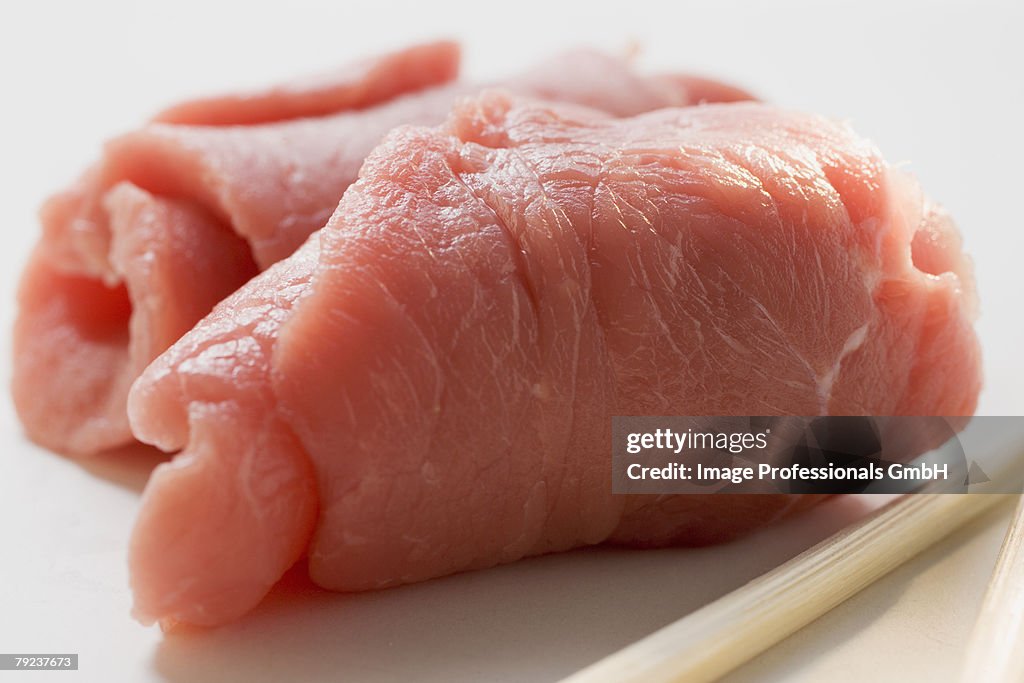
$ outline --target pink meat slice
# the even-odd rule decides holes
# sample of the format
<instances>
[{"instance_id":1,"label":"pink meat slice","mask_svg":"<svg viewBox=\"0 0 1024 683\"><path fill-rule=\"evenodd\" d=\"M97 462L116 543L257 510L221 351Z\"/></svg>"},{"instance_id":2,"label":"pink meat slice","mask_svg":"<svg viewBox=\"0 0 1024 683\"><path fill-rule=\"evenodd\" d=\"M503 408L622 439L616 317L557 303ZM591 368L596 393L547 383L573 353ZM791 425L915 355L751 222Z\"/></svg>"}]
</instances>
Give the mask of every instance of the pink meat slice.
<instances>
[{"instance_id":1,"label":"pink meat slice","mask_svg":"<svg viewBox=\"0 0 1024 683\"><path fill-rule=\"evenodd\" d=\"M457 76L459 64L459 49L455 43L445 41L414 46L347 65L340 70L292 81L260 91L202 98L188 101L169 107L154 117L154 121L169 123L201 125L246 125L267 123L298 118L325 116L341 111L363 109L424 88L449 82Z\"/></svg>"},{"instance_id":2,"label":"pink meat slice","mask_svg":"<svg viewBox=\"0 0 1024 683\"><path fill-rule=\"evenodd\" d=\"M139 439L180 454L156 470L147 487L129 553L136 614L142 621L218 624L247 612L304 552L313 581L333 590L372 590L600 542L652 546L723 541L818 502L814 496L612 496L608 434L611 416L634 414L790 414L971 415L981 385L972 275L950 219L925 199L914 181L886 164L875 148L844 126L819 117L752 104L669 109L625 119L488 92L462 102L440 128L404 127L391 133L370 157L328 224L292 256L250 281L154 362L134 385L129 401L130 420Z\"/></svg>"},{"instance_id":3,"label":"pink meat slice","mask_svg":"<svg viewBox=\"0 0 1024 683\"><path fill-rule=\"evenodd\" d=\"M102 160L68 190L51 198L42 209L43 236L21 285L19 317L15 332L14 400L29 437L49 448L83 456L131 441L125 411L127 388L140 369L251 276L287 256L328 219L368 153L387 131L402 123L441 123L457 96L480 87L452 82L458 66L457 48L449 42L407 49L363 62L334 75L252 94L193 101L162 112L155 122L107 143ZM629 115L665 106L747 97L729 86L680 75L641 76L622 60L589 50L558 57L506 83L519 92L591 105L617 115ZM120 312L105 318L101 335L85 312L94 308ZM174 208L137 212L140 195L150 203ZM142 274L144 268L161 274L158 278Z\"/></svg>"}]
</instances>

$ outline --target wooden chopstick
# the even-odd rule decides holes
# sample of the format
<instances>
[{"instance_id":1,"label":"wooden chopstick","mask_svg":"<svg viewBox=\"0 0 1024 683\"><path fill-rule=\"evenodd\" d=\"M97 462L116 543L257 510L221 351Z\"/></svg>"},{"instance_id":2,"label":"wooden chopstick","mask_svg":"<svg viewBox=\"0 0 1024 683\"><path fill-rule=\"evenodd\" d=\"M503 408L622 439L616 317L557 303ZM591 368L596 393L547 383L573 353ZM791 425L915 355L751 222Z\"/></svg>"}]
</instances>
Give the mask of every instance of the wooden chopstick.
<instances>
[{"instance_id":1,"label":"wooden chopstick","mask_svg":"<svg viewBox=\"0 0 1024 683\"><path fill-rule=\"evenodd\" d=\"M1004 540L977 622L969 642L962 681L972 683L1018 683L1024 680L1024 498L1021 498Z\"/></svg>"},{"instance_id":2,"label":"wooden chopstick","mask_svg":"<svg viewBox=\"0 0 1024 683\"><path fill-rule=\"evenodd\" d=\"M564 679L568 683L685 681L695 683L714 680L749 660L811 622L988 509L1013 496L979 493L975 494L909 494L902 497L746 585L612 655Z\"/></svg>"}]
</instances>

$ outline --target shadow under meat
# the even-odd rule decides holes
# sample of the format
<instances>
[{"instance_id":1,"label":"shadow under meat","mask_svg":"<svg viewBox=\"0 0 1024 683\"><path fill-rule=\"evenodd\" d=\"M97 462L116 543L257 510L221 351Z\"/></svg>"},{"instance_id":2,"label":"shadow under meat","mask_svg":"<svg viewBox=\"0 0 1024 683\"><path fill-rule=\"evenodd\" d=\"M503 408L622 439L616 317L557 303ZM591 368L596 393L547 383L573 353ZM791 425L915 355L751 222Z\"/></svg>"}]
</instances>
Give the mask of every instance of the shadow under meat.
<instances>
[{"instance_id":1,"label":"shadow under meat","mask_svg":"<svg viewBox=\"0 0 1024 683\"><path fill-rule=\"evenodd\" d=\"M307 578L304 564L294 568L252 613L233 623L214 629L178 628L165 635L155 654L154 669L168 681L216 680L254 683L285 680L320 681L409 679L421 681L501 680L501 672L514 672L514 680L553 680L568 674L676 620L795 555L863 515L872 506L862 497L842 497L745 539L722 546L644 550L597 547L533 558L507 565L376 592L341 594L320 590Z\"/></svg>"},{"instance_id":2,"label":"shadow under meat","mask_svg":"<svg viewBox=\"0 0 1024 683\"><path fill-rule=\"evenodd\" d=\"M74 461L92 475L131 491L141 493L152 472L156 466L171 459L173 455L143 443L135 443Z\"/></svg>"}]
</instances>

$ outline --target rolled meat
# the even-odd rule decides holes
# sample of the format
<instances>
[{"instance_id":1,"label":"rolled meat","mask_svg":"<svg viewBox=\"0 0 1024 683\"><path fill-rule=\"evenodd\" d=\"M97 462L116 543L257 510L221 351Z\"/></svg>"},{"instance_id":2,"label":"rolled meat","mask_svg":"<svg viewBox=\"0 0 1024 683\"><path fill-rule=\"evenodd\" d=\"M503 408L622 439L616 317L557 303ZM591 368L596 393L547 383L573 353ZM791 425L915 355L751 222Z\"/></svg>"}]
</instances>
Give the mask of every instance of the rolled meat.
<instances>
[{"instance_id":1,"label":"rolled meat","mask_svg":"<svg viewBox=\"0 0 1024 683\"><path fill-rule=\"evenodd\" d=\"M435 43L384 55L328 75L251 94L196 100L165 110L150 124L107 143L102 159L69 189L51 198L42 209L43 235L22 278L14 340L14 400L28 437L53 450L85 456L132 441L124 406L128 388L144 366L189 329L219 301L257 273L290 254L330 216L369 151L387 131L402 123L439 124L458 95L479 90L479 86L455 82L459 52L452 43ZM730 86L687 76L637 74L623 60L583 50L558 57L504 83L517 92L596 107L615 115L628 115L661 107L747 97Z\"/></svg>"},{"instance_id":2,"label":"rolled meat","mask_svg":"<svg viewBox=\"0 0 1024 683\"><path fill-rule=\"evenodd\" d=\"M399 127L372 153L327 225L292 255L245 285L153 363L136 383L128 400L132 426L141 440L180 454L153 472L132 538L130 560L136 615L144 621L220 624L250 610L289 566L305 554L312 580L328 589L350 591L397 585L599 542L647 546L716 542L734 537L817 502L814 496L721 495L616 496L611 489L610 419L616 415L971 415L981 386L972 273L950 218L851 129L823 118L754 104L672 108L620 120L589 109L517 99L500 91L462 101L442 127Z\"/></svg>"}]
</instances>

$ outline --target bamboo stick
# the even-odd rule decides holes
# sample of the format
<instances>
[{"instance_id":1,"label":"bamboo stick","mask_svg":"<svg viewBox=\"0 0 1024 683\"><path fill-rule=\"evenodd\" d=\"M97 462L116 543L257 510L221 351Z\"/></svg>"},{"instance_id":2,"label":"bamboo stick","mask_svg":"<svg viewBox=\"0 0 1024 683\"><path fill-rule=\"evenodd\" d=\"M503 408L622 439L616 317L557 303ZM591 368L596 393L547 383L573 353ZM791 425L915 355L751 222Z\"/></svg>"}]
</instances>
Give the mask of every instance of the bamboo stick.
<instances>
[{"instance_id":1,"label":"bamboo stick","mask_svg":"<svg viewBox=\"0 0 1024 683\"><path fill-rule=\"evenodd\" d=\"M972 683L1017 683L1024 680L1024 498L1021 498L1007 533L976 625L969 642L962 681Z\"/></svg>"},{"instance_id":2,"label":"bamboo stick","mask_svg":"<svg viewBox=\"0 0 1024 683\"><path fill-rule=\"evenodd\" d=\"M913 494L904 496L766 574L697 611L565 679L569 683L685 681L695 683L717 679L797 631L977 516L1012 496L980 493L967 495L947 494Z\"/></svg>"}]
</instances>

